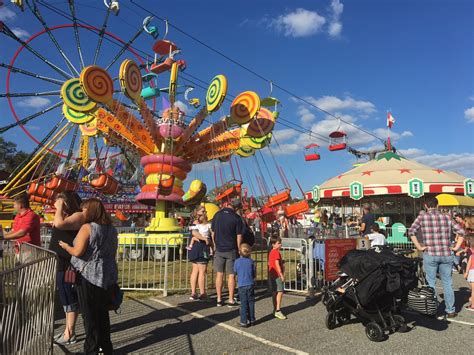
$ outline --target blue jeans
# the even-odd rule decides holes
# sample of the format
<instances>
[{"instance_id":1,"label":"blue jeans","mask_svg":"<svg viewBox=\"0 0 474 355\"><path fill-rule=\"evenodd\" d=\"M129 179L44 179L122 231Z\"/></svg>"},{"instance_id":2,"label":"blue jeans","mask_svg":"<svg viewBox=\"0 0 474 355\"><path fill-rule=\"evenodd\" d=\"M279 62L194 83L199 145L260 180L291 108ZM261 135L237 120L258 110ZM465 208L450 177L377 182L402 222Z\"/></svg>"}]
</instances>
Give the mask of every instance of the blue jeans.
<instances>
[{"instance_id":1,"label":"blue jeans","mask_svg":"<svg viewBox=\"0 0 474 355\"><path fill-rule=\"evenodd\" d=\"M452 270L454 259L454 255L448 256L433 256L429 255L425 252L423 255L423 263L424 269L429 286L433 287L435 290L437 272L439 272L440 277L443 285L444 294L445 308L446 313L451 313L455 312L454 300L455 301L453 288L452 287Z\"/></svg>"},{"instance_id":2,"label":"blue jeans","mask_svg":"<svg viewBox=\"0 0 474 355\"><path fill-rule=\"evenodd\" d=\"M254 286L252 285L240 287L239 286L238 291L241 305L240 310L240 324L246 324L249 322L255 322L255 301Z\"/></svg>"},{"instance_id":3,"label":"blue jeans","mask_svg":"<svg viewBox=\"0 0 474 355\"><path fill-rule=\"evenodd\" d=\"M65 313L73 312L77 312L79 309L78 298L75 286L72 284L64 282L64 271L57 271L56 285L58 290L59 296L60 301L63 307Z\"/></svg>"}]
</instances>

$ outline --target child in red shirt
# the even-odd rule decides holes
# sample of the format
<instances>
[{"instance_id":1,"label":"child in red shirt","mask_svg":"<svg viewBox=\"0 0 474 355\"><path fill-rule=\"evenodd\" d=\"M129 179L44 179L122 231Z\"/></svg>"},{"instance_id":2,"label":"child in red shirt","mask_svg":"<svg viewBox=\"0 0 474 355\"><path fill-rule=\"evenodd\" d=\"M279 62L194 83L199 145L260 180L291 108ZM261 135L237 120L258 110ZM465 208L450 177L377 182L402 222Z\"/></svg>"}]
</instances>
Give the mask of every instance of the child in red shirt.
<instances>
[{"instance_id":1,"label":"child in red shirt","mask_svg":"<svg viewBox=\"0 0 474 355\"><path fill-rule=\"evenodd\" d=\"M272 290L272 294L274 310L274 316L279 319L288 319L281 311L281 306L284 289L284 263L281 256L280 252L281 244L281 238L277 235L272 235L270 242L272 246L272 249L269 254L268 261L269 275L271 283Z\"/></svg>"}]
</instances>

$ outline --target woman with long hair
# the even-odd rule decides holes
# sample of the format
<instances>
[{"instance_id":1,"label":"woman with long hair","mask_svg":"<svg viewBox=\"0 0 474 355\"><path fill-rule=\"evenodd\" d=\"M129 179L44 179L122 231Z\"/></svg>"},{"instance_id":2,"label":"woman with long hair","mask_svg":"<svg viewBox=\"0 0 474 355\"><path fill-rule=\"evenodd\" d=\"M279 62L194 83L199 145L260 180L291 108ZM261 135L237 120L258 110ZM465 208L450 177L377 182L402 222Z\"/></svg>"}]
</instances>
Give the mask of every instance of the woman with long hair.
<instances>
[{"instance_id":1,"label":"woman with long hair","mask_svg":"<svg viewBox=\"0 0 474 355\"><path fill-rule=\"evenodd\" d=\"M60 242L60 246L72 255L71 263L78 273L76 282L78 295L84 322L86 337L84 348L84 354L98 354L100 347L104 354L112 354L113 350L110 334L110 322L108 306L109 302L107 289L117 283L118 277L117 265L115 260L118 244L117 232L100 199L93 198L82 203L81 207L85 216L85 223L80 229L72 247L66 243Z\"/></svg>"},{"instance_id":2,"label":"woman with long hair","mask_svg":"<svg viewBox=\"0 0 474 355\"><path fill-rule=\"evenodd\" d=\"M211 231L211 226L208 219L206 210L204 206L198 206L195 211L195 215L196 217L193 224L189 228L192 234L191 248L188 252L188 258L192 265L192 271L190 276L191 292L190 300L201 300L206 299L207 296L205 286L205 281L207 273L207 268L210 257ZM196 291L199 287L200 294L198 297Z\"/></svg>"},{"instance_id":3,"label":"woman with long hair","mask_svg":"<svg viewBox=\"0 0 474 355\"><path fill-rule=\"evenodd\" d=\"M72 256L59 246L60 241L72 246L75 238L79 230L84 223L85 218L80 207L82 201L76 192L68 191L58 194L54 206L56 209L53 224L52 232L49 249L57 254L58 264L56 282L59 298L65 312L66 324L64 332L57 334L54 338L55 343L65 345L76 343L75 326L79 308L77 294L73 284L73 280L67 279L68 272L72 272L70 261Z\"/></svg>"}]
</instances>

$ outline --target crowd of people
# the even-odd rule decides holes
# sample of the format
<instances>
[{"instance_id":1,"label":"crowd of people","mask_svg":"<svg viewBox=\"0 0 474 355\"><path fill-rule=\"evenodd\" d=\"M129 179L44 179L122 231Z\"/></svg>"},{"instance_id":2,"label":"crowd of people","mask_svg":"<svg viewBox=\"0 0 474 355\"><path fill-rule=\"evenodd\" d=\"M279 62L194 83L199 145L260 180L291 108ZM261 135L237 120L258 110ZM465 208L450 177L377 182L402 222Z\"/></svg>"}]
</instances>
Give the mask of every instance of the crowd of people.
<instances>
[{"instance_id":1,"label":"crowd of people","mask_svg":"<svg viewBox=\"0 0 474 355\"><path fill-rule=\"evenodd\" d=\"M245 327L251 326L255 321L255 296L254 289L256 273L255 264L251 257L252 246L255 241L254 226L250 226L243 214L241 200L237 198L223 204L223 208L213 216L212 223L208 222L206 210L202 205L196 208L190 229L192 237L188 246L188 258L192 264L192 271L190 277L191 291L190 300L207 300L208 296L205 288L205 282L207 271L207 266L212 256L214 270L216 274L215 286L217 295L216 306L240 307L240 326ZM268 260L268 265L273 294L274 316L280 319L287 319L281 310L281 305L284 286L284 264L279 251L281 244L281 237L276 233L270 239L272 247ZM227 274L227 280L228 300L224 303L223 294L224 274ZM239 298L235 296L235 291L237 285ZM199 295L196 293L199 288Z\"/></svg>"},{"instance_id":2,"label":"crowd of people","mask_svg":"<svg viewBox=\"0 0 474 355\"><path fill-rule=\"evenodd\" d=\"M54 341L58 344L72 344L77 341L75 327L79 310L82 314L86 336L84 350L86 354L98 353L99 349L105 354L112 353L113 349L110 337L109 303L111 286L117 283L118 275L116 256L118 245L117 232L101 201L94 198L82 201L75 192L66 192L58 195L54 205L55 210L50 247L58 256L57 283L58 294L65 313L66 323L64 331L56 335ZM256 268L252 256L252 246L255 242L255 233L260 231L262 224L258 215L253 221L246 218L242 208L242 201L237 198L226 202L209 222L205 206L199 205L194 211L190 225L191 238L187 247L189 260L192 264L190 279L191 292L190 301L209 301L206 285L208 265L212 259L215 273L216 307L240 307L240 326L247 327L255 325L255 288ZM443 286L446 318L457 317L452 281L453 268L463 274L471 288L470 304L466 308L474 311L474 246L473 225L471 219L458 214L452 216L439 210L436 198L425 198L425 206L408 230L408 235L417 249L423 253L423 265L428 284L434 289L438 273ZM268 267L269 283L272 292L273 316L278 319L287 319L281 308L285 286L285 264L280 251L282 241L291 223L281 212L277 210L276 219L278 227L269 231L270 249L268 256ZM18 262L29 262L21 257L19 245L23 242L41 246L39 217L31 210L27 195L21 195L14 198L15 217L12 230L3 234L3 239L15 241ZM383 247L388 243L369 206L365 206L359 222L360 235L370 240L372 247ZM315 217L315 222L325 226L329 225L330 215L324 210ZM228 298L224 303L223 286L227 282Z\"/></svg>"}]
</instances>

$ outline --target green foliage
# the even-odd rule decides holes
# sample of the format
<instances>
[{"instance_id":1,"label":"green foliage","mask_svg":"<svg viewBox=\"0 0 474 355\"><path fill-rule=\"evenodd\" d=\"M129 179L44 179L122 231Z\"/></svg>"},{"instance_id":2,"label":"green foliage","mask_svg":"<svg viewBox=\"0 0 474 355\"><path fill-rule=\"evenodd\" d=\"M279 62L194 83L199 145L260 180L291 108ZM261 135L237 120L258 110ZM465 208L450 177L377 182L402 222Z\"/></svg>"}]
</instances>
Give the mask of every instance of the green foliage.
<instances>
[{"instance_id":1,"label":"green foliage","mask_svg":"<svg viewBox=\"0 0 474 355\"><path fill-rule=\"evenodd\" d=\"M8 172L11 172L26 159L29 155L22 151L17 151L17 146L14 142L6 141L4 138L0 136L0 169L5 170Z\"/></svg>"}]
</instances>

